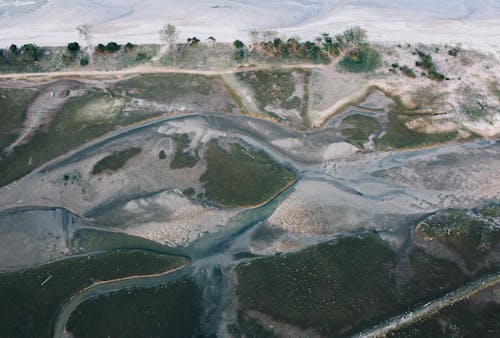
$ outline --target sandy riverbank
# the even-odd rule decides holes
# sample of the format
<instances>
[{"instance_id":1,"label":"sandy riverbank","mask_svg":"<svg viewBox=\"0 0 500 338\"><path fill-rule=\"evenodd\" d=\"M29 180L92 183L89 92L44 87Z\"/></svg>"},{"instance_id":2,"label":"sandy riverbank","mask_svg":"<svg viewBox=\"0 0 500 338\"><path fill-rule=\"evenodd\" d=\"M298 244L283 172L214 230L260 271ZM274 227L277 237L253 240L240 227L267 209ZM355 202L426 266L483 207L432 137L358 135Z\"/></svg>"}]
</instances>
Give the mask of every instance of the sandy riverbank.
<instances>
[{"instance_id":1,"label":"sandy riverbank","mask_svg":"<svg viewBox=\"0 0 500 338\"><path fill-rule=\"evenodd\" d=\"M158 0L136 1L101 1L62 0L32 1L0 1L0 46L33 42L42 45L62 45L71 40L78 40L77 25L89 24L94 42L113 40L123 43L130 40L136 43L159 43L158 30L164 24L170 21L181 29L180 40L190 36L197 36L203 40L213 35L220 41L231 41L236 38L247 39L249 29L276 29L286 36L298 35L304 38L312 38L322 31L337 32L349 26L358 25L365 27L374 41L400 41L432 43L447 42L462 42L484 50L500 52L500 43L497 38L500 34L500 1L455 1L449 0L441 1L437 7L434 1L422 1L417 3L410 1L381 0L371 1L317 1L303 0L291 2L271 1L220 0L215 2L196 0L188 2L178 0L163 2Z\"/></svg>"}]
</instances>

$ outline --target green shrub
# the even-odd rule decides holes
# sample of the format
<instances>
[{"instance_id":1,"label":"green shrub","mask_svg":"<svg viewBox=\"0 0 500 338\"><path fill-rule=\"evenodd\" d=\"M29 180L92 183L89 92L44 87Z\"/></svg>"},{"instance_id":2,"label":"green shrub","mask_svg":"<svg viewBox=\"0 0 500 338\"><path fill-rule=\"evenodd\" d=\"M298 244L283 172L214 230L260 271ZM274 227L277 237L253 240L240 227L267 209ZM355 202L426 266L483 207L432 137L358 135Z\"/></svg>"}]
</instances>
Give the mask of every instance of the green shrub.
<instances>
[{"instance_id":1,"label":"green shrub","mask_svg":"<svg viewBox=\"0 0 500 338\"><path fill-rule=\"evenodd\" d=\"M117 52L122 47L115 42L109 42L106 46L105 48L106 52L111 53Z\"/></svg>"},{"instance_id":2,"label":"green shrub","mask_svg":"<svg viewBox=\"0 0 500 338\"><path fill-rule=\"evenodd\" d=\"M140 52L138 52L136 57L136 61L144 61L148 59L149 57L146 53Z\"/></svg>"},{"instance_id":3,"label":"green shrub","mask_svg":"<svg viewBox=\"0 0 500 338\"><path fill-rule=\"evenodd\" d=\"M401 66L400 69L402 73L409 77L414 78L416 77L416 75L413 69L409 68L408 66L404 65L405 66Z\"/></svg>"},{"instance_id":4,"label":"green shrub","mask_svg":"<svg viewBox=\"0 0 500 338\"><path fill-rule=\"evenodd\" d=\"M79 46L78 42L72 42L67 44L67 50L73 53L75 53L79 51L80 50L80 46Z\"/></svg>"},{"instance_id":5,"label":"green shrub","mask_svg":"<svg viewBox=\"0 0 500 338\"><path fill-rule=\"evenodd\" d=\"M137 46L129 42L127 42L124 46L124 50L127 52L129 52L135 49Z\"/></svg>"},{"instance_id":6,"label":"green shrub","mask_svg":"<svg viewBox=\"0 0 500 338\"><path fill-rule=\"evenodd\" d=\"M346 71L359 73L364 72L371 72L382 65L380 54L376 50L372 48L367 45L361 45L363 46L356 47L350 50L346 55L339 63L340 68Z\"/></svg>"},{"instance_id":7,"label":"green shrub","mask_svg":"<svg viewBox=\"0 0 500 338\"><path fill-rule=\"evenodd\" d=\"M97 45L95 49L96 51L96 53L102 53L106 52L106 46L104 46L104 45L100 43L100 44Z\"/></svg>"},{"instance_id":8,"label":"green shrub","mask_svg":"<svg viewBox=\"0 0 500 338\"><path fill-rule=\"evenodd\" d=\"M86 57L84 57L80 59L80 66L84 66L83 67L88 65L89 63L89 59Z\"/></svg>"},{"instance_id":9,"label":"green shrub","mask_svg":"<svg viewBox=\"0 0 500 338\"><path fill-rule=\"evenodd\" d=\"M200 40L196 37L191 37L193 38L188 38L187 41L190 47L195 46L199 44L200 42Z\"/></svg>"},{"instance_id":10,"label":"green shrub","mask_svg":"<svg viewBox=\"0 0 500 338\"><path fill-rule=\"evenodd\" d=\"M442 74L438 72L435 65L432 60L432 58L430 55L418 50L415 52L419 55L420 59L420 60L415 63L417 67L420 67L426 70L427 70L427 75L429 79L440 81L444 80L446 77Z\"/></svg>"},{"instance_id":11,"label":"green shrub","mask_svg":"<svg viewBox=\"0 0 500 338\"><path fill-rule=\"evenodd\" d=\"M95 175L108 171L115 171L123 167L130 159L139 154L143 150L140 148L130 148L123 150L114 152L110 155L105 157L95 164L93 168L92 174Z\"/></svg>"},{"instance_id":12,"label":"green shrub","mask_svg":"<svg viewBox=\"0 0 500 338\"><path fill-rule=\"evenodd\" d=\"M235 40L233 43L233 45L234 47L239 49L244 47L245 46L243 42L239 40Z\"/></svg>"},{"instance_id":13,"label":"green shrub","mask_svg":"<svg viewBox=\"0 0 500 338\"><path fill-rule=\"evenodd\" d=\"M235 60L239 61L243 60L245 56L245 52L244 49L239 49L234 52L233 56Z\"/></svg>"}]
</instances>

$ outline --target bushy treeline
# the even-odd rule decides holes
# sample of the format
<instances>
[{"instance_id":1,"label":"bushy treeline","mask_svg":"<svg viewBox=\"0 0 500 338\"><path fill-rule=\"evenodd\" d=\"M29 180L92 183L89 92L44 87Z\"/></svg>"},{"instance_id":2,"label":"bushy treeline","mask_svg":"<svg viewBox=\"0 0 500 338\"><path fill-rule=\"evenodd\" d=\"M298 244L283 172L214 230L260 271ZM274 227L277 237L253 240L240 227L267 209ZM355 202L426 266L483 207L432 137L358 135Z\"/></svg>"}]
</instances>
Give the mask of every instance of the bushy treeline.
<instances>
[{"instance_id":1,"label":"bushy treeline","mask_svg":"<svg viewBox=\"0 0 500 338\"><path fill-rule=\"evenodd\" d=\"M425 53L419 50L416 51L416 52L420 58L420 61L416 61L416 66L422 68L427 71L427 76L431 79L439 81L441 81L445 79L445 77L442 73L438 72L434 63L433 63L431 55Z\"/></svg>"},{"instance_id":2,"label":"bushy treeline","mask_svg":"<svg viewBox=\"0 0 500 338\"><path fill-rule=\"evenodd\" d=\"M0 66L9 66L13 67L28 66L33 66L41 57L43 53L43 50L34 44L26 44L18 48L14 43L7 49L0 49Z\"/></svg>"},{"instance_id":3,"label":"bushy treeline","mask_svg":"<svg viewBox=\"0 0 500 338\"><path fill-rule=\"evenodd\" d=\"M236 60L241 60L251 51L260 52L269 57L286 59L293 58L309 60L315 63L329 63L332 56L338 56L343 51L349 48L361 48L367 45L367 37L366 30L356 26L348 29L341 33L332 36L328 33L323 33L313 41L309 40L302 42L298 38L294 37L285 40L279 37L276 32L262 32L252 31L250 32L253 42L248 48L239 40L235 40L233 44L236 49L234 56Z\"/></svg>"}]
</instances>

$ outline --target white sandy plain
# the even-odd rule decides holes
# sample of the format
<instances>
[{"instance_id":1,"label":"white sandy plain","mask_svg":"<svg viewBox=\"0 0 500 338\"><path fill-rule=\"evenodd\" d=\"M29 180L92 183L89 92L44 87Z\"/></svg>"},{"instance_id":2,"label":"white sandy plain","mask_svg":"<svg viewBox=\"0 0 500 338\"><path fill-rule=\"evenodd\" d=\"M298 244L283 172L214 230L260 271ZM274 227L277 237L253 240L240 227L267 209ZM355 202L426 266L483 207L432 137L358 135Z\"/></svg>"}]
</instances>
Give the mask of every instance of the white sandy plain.
<instances>
[{"instance_id":1,"label":"white sandy plain","mask_svg":"<svg viewBox=\"0 0 500 338\"><path fill-rule=\"evenodd\" d=\"M324 31L336 33L349 26L359 25L367 29L373 41L400 41L432 43L445 42L462 42L480 48L500 52L500 0L443 0L439 1L427 0L416 1L406 0L305 0L288 1L266 0L193 0L189 1L171 0L167 1L155 0L97 0L93 1L71 0L0 0L0 46L33 42L40 45L62 45L79 37L75 26L88 24L95 43L113 40L123 43L129 41L137 43L159 43L158 30L166 23L171 23L180 28L182 41L189 36L197 36L203 40L213 35L218 41L231 41L236 38L247 40L249 29L275 29L285 36L298 35L303 38L311 38Z\"/></svg>"}]
</instances>

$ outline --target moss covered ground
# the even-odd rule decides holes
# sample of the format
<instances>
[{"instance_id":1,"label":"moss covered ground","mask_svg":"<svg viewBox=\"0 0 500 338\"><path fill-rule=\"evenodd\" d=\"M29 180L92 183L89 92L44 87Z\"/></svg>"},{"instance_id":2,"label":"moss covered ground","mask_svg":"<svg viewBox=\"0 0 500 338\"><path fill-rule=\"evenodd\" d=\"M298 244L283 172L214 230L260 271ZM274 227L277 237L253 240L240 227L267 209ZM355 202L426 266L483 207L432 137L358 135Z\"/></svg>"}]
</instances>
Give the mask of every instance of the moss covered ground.
<instances>
[{"instance_id":1,"label":"moss covered ground","mask_svg":"<svg viewBox=\"0 0 500 338\"><path fill-rule=\"evenodd\" d=\"M133 250L116 251L75 258L71 258L16 272L0 273L0 337L50 337L53 323L59 308L70 296L79 290L95 282L123 277L163 272L174 268L186 263L186 259L182 257L163 255L145 251Z\"/></svg>"},{"instance_id":2,"label":"moss covered ground","mask_svg":"<svg viewBox=\"0 0 500 338\"><path fill-rule=\"evenodd\" d=\"M295 180L296 175L292 169L288 167L275 162L271 157L264 152L233 143L228 145L229 150L222 148L216 141L212 141L207 146L204 157L207 162L207 170L201 177L206 197L210 200L224 206L251 206L260 204L268 200Z\"/></svg>"}]
</instances>

